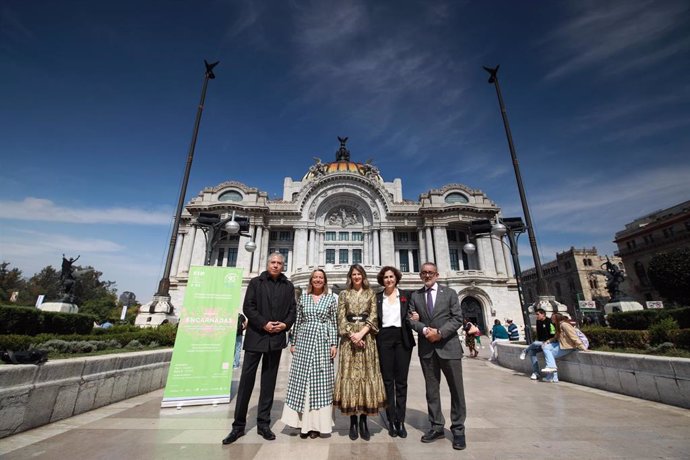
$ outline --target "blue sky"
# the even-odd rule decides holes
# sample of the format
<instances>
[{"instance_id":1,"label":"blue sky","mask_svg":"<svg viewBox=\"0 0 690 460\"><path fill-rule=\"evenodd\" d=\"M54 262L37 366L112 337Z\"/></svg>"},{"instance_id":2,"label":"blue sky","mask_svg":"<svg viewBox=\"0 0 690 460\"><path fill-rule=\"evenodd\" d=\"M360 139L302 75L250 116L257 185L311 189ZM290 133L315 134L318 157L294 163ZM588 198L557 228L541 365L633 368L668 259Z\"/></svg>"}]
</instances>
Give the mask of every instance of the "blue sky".
<instances>
[{"instance_id":1,"label":"blue sky","mask_svg":"<svg viewBox=\"0 0 690 460\"><path fill-rule=\"evenodd\" d=\"M614 252L613 235L634 217L690 199L690 4L686 1L521 1L470 2L448 1L150 1L4 0L0 6L0 257L31 275L48 264L58 267L62 253L81 256L80 264L95 266L122 291L134 291L141 302L149 300L160 280L203 77L203 59L221 61L209 86L187 197L226 180L237 180L280 197L284 176L300 179L316 156L332 162L340 136L349 136L348 146L355 162L372 158L386 181L402 178L406 199L451 182L483 190L511 217L522 213L496 96L481 65L501 65L500 80L544 263L570 247L597 247L603 255ZM523 267L532 266L526 236L521 241Z\"/></svg>"}]
</instances>

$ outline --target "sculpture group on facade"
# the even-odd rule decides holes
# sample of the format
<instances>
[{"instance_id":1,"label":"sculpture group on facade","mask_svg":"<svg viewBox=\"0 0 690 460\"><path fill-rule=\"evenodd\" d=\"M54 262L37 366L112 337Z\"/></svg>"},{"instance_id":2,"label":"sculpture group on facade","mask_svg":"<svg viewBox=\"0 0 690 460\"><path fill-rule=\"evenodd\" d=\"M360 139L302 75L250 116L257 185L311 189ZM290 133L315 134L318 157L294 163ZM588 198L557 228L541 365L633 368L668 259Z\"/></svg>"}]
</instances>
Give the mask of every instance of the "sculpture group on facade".
<instances>
[{"instance_id":1,"label":"sculpture group on facade","mask_svg":"<svg viewBox=\"0 0 690 460\"><path fill-rule=\"evenodd\" d=\"M334 225L339 225L344 228L350 225L356 225L359 221L357 215L354 211L347 212L342 206L338 211L332 213L328 218L329 224Z\"/></svg>"}]
</instances>

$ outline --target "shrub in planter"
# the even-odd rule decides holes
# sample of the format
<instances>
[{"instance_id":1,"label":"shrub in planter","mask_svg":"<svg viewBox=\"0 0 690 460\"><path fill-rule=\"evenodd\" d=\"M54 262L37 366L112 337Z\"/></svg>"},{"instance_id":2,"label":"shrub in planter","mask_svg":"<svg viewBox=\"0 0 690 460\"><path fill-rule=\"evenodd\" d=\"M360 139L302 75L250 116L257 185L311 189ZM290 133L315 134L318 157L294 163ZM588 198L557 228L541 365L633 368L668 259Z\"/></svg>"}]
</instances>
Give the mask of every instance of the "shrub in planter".
<instances>
[{"instance_id":1,"label":"shrub in planter","mask_svg":"<svg viewBox=\"0 0 690 460\"><path fill-rule=\"evenodd\" d=\"M690 329L678 329L668 333L671 340L677 348L681 348L683 349L690 350Z\"/></svg>"},{"instance_id":2,"label":"shrub in planter","mask_svg":"<svg viewBox=\"0 0 690 460\"><path fill-rule=\"evenodd\" d=\"M647 330L657 317L659 310L638 310L636 311L618 312L607 315L607 320L611 328L625 330Z\"/></svg>"},{"instance_id":3,"label":"shrub in planter","mask_svg":"<svg viewBox=\"0 0 690 460\"><path fill-rule=\"evenodd\" d=\"M686 307L684 308L679 308L658 310L658 314L659 318L672 317L678 324L679 328L684 329L690 328L690 307Z\"/></svg>"},{"instance_id":4,"label":"shrub in planter","mask_svg":"<svg viewBox=\"0 0 690 460\"><path fill-rule=\"evenodd\" d=\"M670 341L670 332L679 329L678 324L672 317L666 317L657 320L655 323L650 326L649 330L650 344L655 345Z\"/></svg>"},{"instance_id":5,"label":"shrub in planter","mask_svg":"<svg viewBox=\"0 0 690 460\"><path fill-rule=\"evenodd\" d=\"M582 329L584 333L588 338L590 342L590 349L596 349L597 347L608 346L614 348L628 348L647 349L649 342L649 335L648 331L629 330L620 330L603 327L588 327Z\"/></svg>"},{"instance_id":6,"label":"shrub in planter","mask_svg":"<svg viewBox=\"0 0 690 460\"><path fill-rule=\"evenodd\" d=\"M2 306L0 309L0 334L35 335L42 331L42 312L36 308L8 306Z\"/></svg>"}]
</instances>

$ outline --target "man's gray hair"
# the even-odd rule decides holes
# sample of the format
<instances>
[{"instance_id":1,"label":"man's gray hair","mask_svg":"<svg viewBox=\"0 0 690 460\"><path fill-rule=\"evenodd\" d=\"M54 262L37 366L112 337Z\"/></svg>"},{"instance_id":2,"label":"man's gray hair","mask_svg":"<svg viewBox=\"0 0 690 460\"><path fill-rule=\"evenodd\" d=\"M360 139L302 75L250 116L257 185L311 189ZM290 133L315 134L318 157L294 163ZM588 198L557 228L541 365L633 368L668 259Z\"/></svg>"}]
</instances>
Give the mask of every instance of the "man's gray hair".
<instances>
[{"instance_id":1,"label":"man's gray hair","mask_svg":"<svg viewBox=\"0 0 690 460\"><path fill-rule=\"evenodd\" d=\"M285 259L283 255L279 252L278 253L277 251L270 254L269 255L267 261L267 265L269 264L272 259L276 258L280 259L281 262L284 266L285 262Z\"/></svg>"}]
</instances>

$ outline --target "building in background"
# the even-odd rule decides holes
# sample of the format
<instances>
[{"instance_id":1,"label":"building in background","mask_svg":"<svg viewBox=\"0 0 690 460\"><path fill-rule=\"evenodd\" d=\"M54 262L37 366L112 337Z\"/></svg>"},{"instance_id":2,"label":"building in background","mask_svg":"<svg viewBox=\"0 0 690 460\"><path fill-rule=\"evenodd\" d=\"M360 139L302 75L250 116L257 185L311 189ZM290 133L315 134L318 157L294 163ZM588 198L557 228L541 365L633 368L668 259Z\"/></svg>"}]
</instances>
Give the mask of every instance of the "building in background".
<instances>
[{"instance_id":1,"label":"building in background","mask_svg":"<svg viewBox=\"0 0 690 460\"><path fill-rule=\"evenodd\" d=\"M269 254L276 251L284 255L286 274L298 288L305 288L312 270L318 267L326 269L331 286L344 286L350 264L362 264L375 287L376 275L382 266L393 265L403 272L402 289L418 289L422 284L419 275L420 265L426 261L436 262L440 274L439 283L454 288L458 293L464 314L486 331L495 318L522 318L508 245L489 235L475 237L469 234L470 222L479 219L495 219L501 210L482 191L459 184L446 185L421 194L416 202L404 199L401 178L387 183L372 162L358 163L351 160L343 138L334 162L326 163L317 158L300 180L285 177L282 200L271 200L267 193L239 182L229 181L203 190L187 204L183 213L172 265L170 295L177 309L182 303L190 266L204 264L206 241L203 231L194 225L200 213L216 213L224 218L233 215L249 218L249 233L258 246L253 253L243 249L250 237L222 234L211 253L211 265L238 267L244 268L243 290L251 278L263 271ZM462 250L467 241L476 244L476 252L468 254Z\"/></svg>"},{"instance_id":2,"label":"building in background","mask_svg":"<svg viewBox=\"0 0 690 460\"><path fill-rule=\"evenodd\" d=\"M609 301L610 297L606 287L606 272L602 267L607 261L607 256L598 254L596 247L579 249L572 247L568 250L557 254L556 259L542 265L545 279L549 287L550 292L558 302L565 304L571 317L577 317L576 312L580 301L594 301L598 309L602 309L605 304ZM523 291L527 303L534 303L537 299L537 281L535 268L531 268L522 272ZM620 257L614 256L608 259L623 270L623 265ZM627 288L623 282L622 289Z\"/></svg>"},{"instance_id":3,"label":"building in background","mask_svg":"<svg viewBox=\"0 0 690 460\"><path fill-rule=\"evenodd\" d=\"M625 225L625 229L616 233L614 242L619 246L616 255L622 259L628 278L628 288L627 293L637 301L644 305L646 301L653 301L662 300L660 295L652 286L647 273L651 259L657 254L677 249L690 247L690 201L686 201L672 207L654 212L637 219Z\"/></svg>"}]
</instances>

